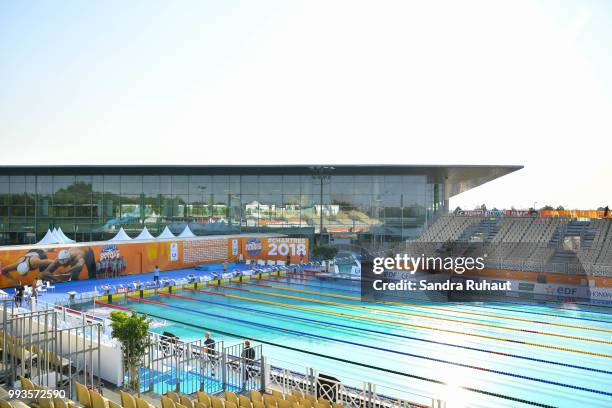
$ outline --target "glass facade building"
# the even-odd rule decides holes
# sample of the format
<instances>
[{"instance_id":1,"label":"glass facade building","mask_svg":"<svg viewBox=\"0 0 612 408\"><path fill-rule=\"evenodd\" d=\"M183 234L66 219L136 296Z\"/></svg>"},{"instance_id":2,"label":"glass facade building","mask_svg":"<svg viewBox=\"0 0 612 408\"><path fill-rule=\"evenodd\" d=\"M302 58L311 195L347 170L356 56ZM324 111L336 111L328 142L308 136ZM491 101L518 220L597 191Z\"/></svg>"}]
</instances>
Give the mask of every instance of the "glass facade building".
<instances>
[{"instance_id":1,"label":"glass facade building","mask_svg":"<svg viewBox=\"0 0 612 408\"><path fill-rule=\"evenodd\" d=\"M449 197L520 168L515 166L220 166L130 166L26 167L0 167L0 244L36 243L51 227L61 227L66 235L78 241L93 241L110 239L121 226L133 237L145 226L155 235L168 225L174 233L180 233L187 224L198 235L250 232L274 232L320 239L325 243L365 243L398 241L417 237L439 215L448 211Z\"/></svg>"}]
</instances>

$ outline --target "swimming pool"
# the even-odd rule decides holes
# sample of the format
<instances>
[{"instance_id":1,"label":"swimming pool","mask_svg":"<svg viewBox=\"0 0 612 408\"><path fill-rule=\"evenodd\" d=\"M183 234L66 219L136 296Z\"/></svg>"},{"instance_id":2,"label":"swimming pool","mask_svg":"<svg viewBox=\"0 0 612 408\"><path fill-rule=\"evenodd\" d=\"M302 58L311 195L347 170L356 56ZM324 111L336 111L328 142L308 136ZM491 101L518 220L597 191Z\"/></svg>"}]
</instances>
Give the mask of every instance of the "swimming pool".
<instances>
[{"instance_id":1,"label":"swimming pool","mask_svg":"<svg viewBox=\"0 0 612 408\"><path fill-rule=\"evenodd\" d=\"M169 325L155 330L170 331L185 340L201 339L204 331L211 331L216 340L234 343L245 337L263 343L265 355L298 372L305 366L314 367L347 383L360 379L412 393L425 394L446 400L449 406L516 407L536 404L560 407L593 406L612 407L612 315L605 309L576 305L572 308L512 303L388 305L359 302L359 283L326 281L307 276L292 275L211 286L198 290L188 289L172 294L158 294L145 297L164 305L127 300L122 305L167 321Z\"/></svg>"}]
</instances>

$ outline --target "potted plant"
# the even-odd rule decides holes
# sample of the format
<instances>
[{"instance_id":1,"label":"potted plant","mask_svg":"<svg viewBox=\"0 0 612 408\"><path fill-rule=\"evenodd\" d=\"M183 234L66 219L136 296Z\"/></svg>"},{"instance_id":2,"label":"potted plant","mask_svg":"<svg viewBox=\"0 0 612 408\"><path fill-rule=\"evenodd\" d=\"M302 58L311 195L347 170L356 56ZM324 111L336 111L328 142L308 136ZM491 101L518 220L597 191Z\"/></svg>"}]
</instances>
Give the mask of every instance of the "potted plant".
<instances>
[{"instance_id":1,"label":"potted plant","mask_svg":"<svg viewBox=\"0 0 612 408\"><path fill-rule=\"evenodd\" d=\"M149 335L150 321L147 316L134 312L130 315L121 311L115 311L110 314L111 326L112 329L111 336L119 341L121 344L123 355L123 361L124 367L129 371L128 386L136 391L140 394L140 375L137 371L142 364L151 343Z\"/></svg>"}]
</instances>

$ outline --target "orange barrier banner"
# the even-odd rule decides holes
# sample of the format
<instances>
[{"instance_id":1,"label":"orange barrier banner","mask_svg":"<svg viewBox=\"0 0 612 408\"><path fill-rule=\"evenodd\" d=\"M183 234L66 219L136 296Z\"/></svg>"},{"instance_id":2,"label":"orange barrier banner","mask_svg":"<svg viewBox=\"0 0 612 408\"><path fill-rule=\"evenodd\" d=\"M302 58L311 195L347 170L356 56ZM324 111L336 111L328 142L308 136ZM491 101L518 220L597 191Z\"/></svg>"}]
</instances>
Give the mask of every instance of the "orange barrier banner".
<instances>
[{"instance_id":1,"label":"orange barrier banner","mask_svg":"<svg viewBox=\"0 0 612 408\"><path fill-rule=\"evenodd\" d=\"M594 219L603 218L612 218L612 211L598 210L541 210L539 212L540 216L547 217L559 217L582 218Z\"/></svg>"},{"instance_id":2,"label":"orange barrier banner","mask_svg":"<svg viewBox=\"0 0 612 408\"><path fill-rule=\"evenodd\" d=\"M158 241L114 242L102 242L67 244L0 247L0 288L22 285L31 285L35 280L39 279L55 282L113 277L150 272L157 265L161 271L187 268L202 264L218 262L257 259L290 262L308 261L308 238L264 237L254 235L240 235L238 236L216 236Z\"/></svg>"}]
</instances>

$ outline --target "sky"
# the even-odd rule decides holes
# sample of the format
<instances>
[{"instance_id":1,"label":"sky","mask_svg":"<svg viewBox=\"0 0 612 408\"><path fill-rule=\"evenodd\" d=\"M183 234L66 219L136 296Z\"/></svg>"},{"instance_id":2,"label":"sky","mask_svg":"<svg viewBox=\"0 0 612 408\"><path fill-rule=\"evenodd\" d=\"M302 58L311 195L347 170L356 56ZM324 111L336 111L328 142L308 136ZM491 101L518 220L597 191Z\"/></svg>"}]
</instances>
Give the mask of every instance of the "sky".
<instances>
[{"instance_id":1,"label":"sky","mask_svg":"<svg viewBox=\"0 0 612 408\"><path fill-rule=\"evenodd\" d=\"M452 198L451 207L470 208L480 204L500 208L552 205L588 209L612 204L612 2L608 1L325 1L55 1L0 1L0 165L161 164L521 164L524 169Z\"/></svg>"}]
</instances>

